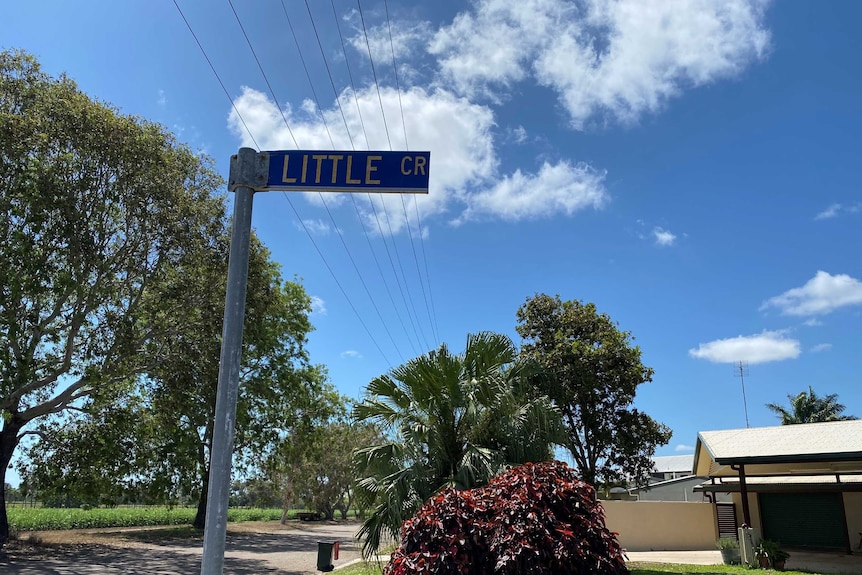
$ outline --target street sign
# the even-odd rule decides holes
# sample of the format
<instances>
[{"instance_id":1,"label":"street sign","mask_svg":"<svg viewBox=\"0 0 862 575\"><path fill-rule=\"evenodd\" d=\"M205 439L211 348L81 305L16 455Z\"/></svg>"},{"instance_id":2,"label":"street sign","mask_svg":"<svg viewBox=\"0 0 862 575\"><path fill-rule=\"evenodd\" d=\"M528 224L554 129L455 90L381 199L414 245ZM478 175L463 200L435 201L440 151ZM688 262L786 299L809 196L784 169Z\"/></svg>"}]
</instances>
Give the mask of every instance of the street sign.
<instances>
[{"instance_id":1,"label":"street sign","mask_svg":"<svg viewBox=\"0 0 862 575\"><path fill-rule=\"evenodd\" d=\"M262 190L324 191L347 192L395 193L428 193L430 152L350 151L314 151L291 150L263 152L269 155L268 185L255 189Z\"/></svg>"}]
</instances>

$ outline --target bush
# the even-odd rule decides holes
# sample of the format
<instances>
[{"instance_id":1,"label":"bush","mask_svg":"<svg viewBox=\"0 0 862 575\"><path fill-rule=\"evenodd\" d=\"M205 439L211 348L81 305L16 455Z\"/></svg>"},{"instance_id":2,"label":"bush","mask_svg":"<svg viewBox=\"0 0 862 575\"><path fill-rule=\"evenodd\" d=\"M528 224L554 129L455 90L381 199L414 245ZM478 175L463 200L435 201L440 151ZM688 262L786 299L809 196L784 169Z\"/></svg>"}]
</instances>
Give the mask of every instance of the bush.
<instances>
[{"instance_id":1,"label":"bush","mask_svg":"<svg viewBox=\"0 0 862 575\"><path fill-rule=\"evenodd\" d=\"M384 575L431 574L488 575L493 574L627 574L623 551L614 534L605 527L604 512L593 487L579 480L572 469L561 461L518 466L495 478L485 487L462 492L449 488L429 500L416 515L402 524L400 545L384 570Z\"/></svg>"},{"instance_id":2,"label":"bush","mask_svg":"<svg viewBox=\"0 0 862 575\"><path fill-rule=\"evenodd\" d=\"M739 549L739 543L736 539L732 538L723 537L716 540L716 546L719 550L734 549Z\"/></svg>"}]
</instances>

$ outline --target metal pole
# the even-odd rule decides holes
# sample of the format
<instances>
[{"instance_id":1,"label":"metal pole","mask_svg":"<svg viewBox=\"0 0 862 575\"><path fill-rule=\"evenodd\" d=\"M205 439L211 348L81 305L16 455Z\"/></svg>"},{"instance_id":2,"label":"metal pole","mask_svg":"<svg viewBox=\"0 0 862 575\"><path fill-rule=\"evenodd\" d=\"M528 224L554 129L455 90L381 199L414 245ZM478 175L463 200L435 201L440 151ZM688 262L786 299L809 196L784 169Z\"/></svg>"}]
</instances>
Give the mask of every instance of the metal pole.
<instances>
[{"instance_id":1,"label":"metal pole","mask_svg":"<svg viewBox=\"0 0 862 575\"><path fill-rule=\"evenodd\" d=\"M212 449L211 453L201 575L219 575L223 574L227 516L236 413L248 273L253 197L253 188L242 185L252 182L258 153L248 148L244 148L232 159L230 187L235 190L233 224L229 259L222 345L218 381L218 386ZM239 173L235 179L235 168Z\"/></svg>"}]
</instances>

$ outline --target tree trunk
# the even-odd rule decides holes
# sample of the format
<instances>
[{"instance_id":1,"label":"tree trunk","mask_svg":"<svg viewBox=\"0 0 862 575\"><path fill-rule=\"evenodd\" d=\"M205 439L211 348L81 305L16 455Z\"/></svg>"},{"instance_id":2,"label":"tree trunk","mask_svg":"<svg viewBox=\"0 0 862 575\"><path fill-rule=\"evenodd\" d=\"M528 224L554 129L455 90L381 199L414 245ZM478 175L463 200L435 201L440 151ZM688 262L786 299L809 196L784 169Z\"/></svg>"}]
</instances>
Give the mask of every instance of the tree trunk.
<instances>
[{"instance_id":1,"label":"tree trunk","mask_svg":"<svg viewBox=\"0 0 862 575\"><path fill-rule=\"evenodd\" d=\"M15 414L10 419L4 422L2 430L0 430L0 547L1 549L10 538L10 532L6 507L5 494L5 480L7 469L15 449L19 442L18 434L23 426L23 424Z\"/></svg>"},{"instance_id":2,"label":"tree trunk","mask_svg":"<svg viewBox=\"0 0 862 575\"><path fill-rule=\"evenodd\" d=\"M197 509L196 515L193 522L193 527L197 529L204 529L205 527L208 493L209 471L205 468L202 478L202 487Z\"/></svg>"}]
</instances>

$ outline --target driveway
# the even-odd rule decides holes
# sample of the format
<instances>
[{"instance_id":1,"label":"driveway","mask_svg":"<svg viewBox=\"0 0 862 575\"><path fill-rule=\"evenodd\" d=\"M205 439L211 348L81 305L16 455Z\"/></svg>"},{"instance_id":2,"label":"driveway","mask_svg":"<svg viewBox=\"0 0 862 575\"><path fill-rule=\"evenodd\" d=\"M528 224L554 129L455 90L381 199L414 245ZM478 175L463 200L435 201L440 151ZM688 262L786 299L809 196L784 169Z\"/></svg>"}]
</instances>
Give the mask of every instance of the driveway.
<instances>
[{"instance_id":1,"label":"driveway","mask_svg":"<svg viewBox=\"0 0 862 575\"><path fill-rule=\"evenodd\" d=\"M62 544L57 541L61 532L45 532L34 535L44 544L28 545L25 541L12 545L0 555L0 573L12 575L196 575L200 573L202 546L200 540L171 540L159 542L144 542L126 539L124 530L85 530L76 532ZM294 575L320 573L316 570L318 541L338 541L340 545L339 560L333 563L337 566L360 557L360 548L353 537L359 524L330 522L293 524L283 526L277 523L231 524L226 543L224 574L229 575Z\"/></svg>"}]
</instances>

